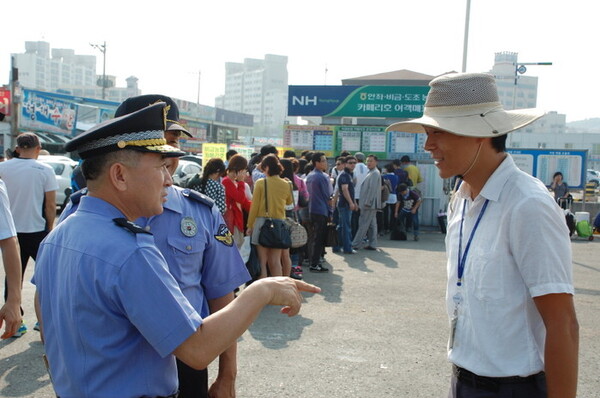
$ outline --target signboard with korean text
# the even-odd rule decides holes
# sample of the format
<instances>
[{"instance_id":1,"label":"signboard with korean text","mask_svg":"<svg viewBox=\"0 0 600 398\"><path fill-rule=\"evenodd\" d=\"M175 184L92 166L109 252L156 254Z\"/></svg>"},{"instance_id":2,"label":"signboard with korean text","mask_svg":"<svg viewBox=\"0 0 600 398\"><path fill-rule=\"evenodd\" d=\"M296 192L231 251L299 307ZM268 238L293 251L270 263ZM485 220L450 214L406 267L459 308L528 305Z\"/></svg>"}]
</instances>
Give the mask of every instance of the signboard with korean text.
<instances>
[{"instance_id":1,"label":"signboard with korean text","mask_svg":"<svg viewBox=\"0 0 600 398\"><path fill-rule=\"evenodd\" d=\"M238 145L232 144L234 145L230 145L229 149L233 149L233 150L237 151L237 153L245 158L249 161L251 157L252 153L256 152L254 148L255 147Z\"/></svg>"},{"instance_id":2,"label":"signboard with korean text","mask_svg":"<svg viewBox=\"0 0 600 398\"><path fill-rule=\"evenodd\" d=\"M362 143L361 147L363 152L366 154L385 154L387 151L386 142L387 144L386 137L387 134L383 128L381 131L373 131L363 132L362 137Z\"/></svg>"},{"instance_id":3,"label":"signboard with korean text","mask_svg":"<svg viewBox=\"0 0 600 398\"><path fill-rule=\"evenodd\" d=\"M74 131L77 111L76 111L77 106L64 100L40 92L29 90L23 90L23 99L20 111L19 128L25 130L37 130L71 135Z\"/></svg>"},{"instance_id":4,"label":"signboard with korean text","mask_svg":"<svg viewBox=\"0 0 600 398\"><path fill-rule=\"evenodd\" d=\"M374 117L397 118L416 118L422 116L423 108L429 88L428 86L289 86L288 99L288 116L324 116L347 117Z\"/></svg>"},{"instance_id":5,"label":"signboard with korean text","mask_svg":"<svg viewBox=\"0 0 600 398\"><path fill-rule=\"evenodd\" d=\"M227 148L227 144L211 143L203 143L202 146L202 162L204 167L208 161L212 158L220 158L225 160L226 156Z\"/></svg>"},{"instance_id":6,"label":"signboard with korean text","mask_svg":"<svg viewBox=\"0 0 600 398\"><path fill-rule=\"evenodd\" d=\"M289 147L300 150L313 150L313 137L315 128L320 128L321 126L288 125L287 125L285 128L283 138L283 144L285 147Z\"/></svg>"},{"instance_id":7,"label":"signboard with korean text","mask_svg":"<svg viewBox=\"0 0 600 398\"><path fill-rule=\"evenodd\" d=\"M336 137L336 153L339 153L345 150L346 151L353 153L361 150L362 128L360 128L349 126L341 126L337 128Z\"/></svg>"},{"instance_id":8,"label":"signboard with korean text","mask_svg":"<svg viewBox=\"0 0 600 398\"><path fill-rule=\"evenodd\" d=\"M325 126L320 126L324 128L315 129L313 133L313 149L316 151L323 152L327 157L333 156L334 150L334 132L332 128Z\"/></svg>"},{"instance_id":9,"label":"signboard with korean text","mask_svg":"<svg viewBox=\"0 0 600 398\"><path fill-rule=\"evenodd\" d=\"M389 150L390 153L415 153L416 151L417 134L400 132L396 131L389 131L389 139L390 143Z\"/></svg>"},{"instance_id":10,"label":"signboard with korean text","mask_svg":"<svg viewBox=\"0 0 600 398\"><path fill-rule=\"evenodd\" d=\"M506 149L511 155L519 168L529 174L541 180L545 185L549 186L552 182L553 176L555 172L559 171L563 174L563 178L570 188L584 188L586 181L587 150L557 150L535 149L512 149Z\"/></svg>"}]
</instances>

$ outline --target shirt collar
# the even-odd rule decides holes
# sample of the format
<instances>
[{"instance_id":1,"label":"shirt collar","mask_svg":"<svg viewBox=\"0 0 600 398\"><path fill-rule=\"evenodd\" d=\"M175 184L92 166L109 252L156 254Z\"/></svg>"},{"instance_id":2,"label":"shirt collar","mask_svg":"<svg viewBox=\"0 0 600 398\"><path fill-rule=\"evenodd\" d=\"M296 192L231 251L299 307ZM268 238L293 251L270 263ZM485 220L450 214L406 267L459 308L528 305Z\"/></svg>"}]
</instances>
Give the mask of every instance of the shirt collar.
<instances>
[{"instance_id":1,"label":"shirt collar","mask_svg":"<svg viewBox=\"0 0 600 398\"><path fill-rule=\"evenodd\" d=\"M125 215L118 209L110 203L102 199L88 195L84 195L81 199L77 212L82 211L86 211L92 213L97 214L111 218L121 218Z\"/></svg>"},{"instance_id":2,"label":"shirt collar","mask_svg":"<svg viewBox=\"0 0 600 398\"><path fill-rule=\"evenodd\" d=\"M491 201L498 201L500 195L514 170L517 168L510 154L507 153L505 158L488 179L485 184L479 195ZM457 193L459 198L464 199L470 198L470 187L466 186L469 184L461 184Z\"/></svg>"},{"instance_id":3,"label":"shirt collar","mask_svg":"<svg viewBox=\"0 0 600 398\"><path fill-rule=\"evenodd\" d=\"M183 210L182 205L180 200L180 193L179 191L184 189L172 185L167 188L167 201L163 204L163 208L182 214Z\"/></svg>"}]
</instances>

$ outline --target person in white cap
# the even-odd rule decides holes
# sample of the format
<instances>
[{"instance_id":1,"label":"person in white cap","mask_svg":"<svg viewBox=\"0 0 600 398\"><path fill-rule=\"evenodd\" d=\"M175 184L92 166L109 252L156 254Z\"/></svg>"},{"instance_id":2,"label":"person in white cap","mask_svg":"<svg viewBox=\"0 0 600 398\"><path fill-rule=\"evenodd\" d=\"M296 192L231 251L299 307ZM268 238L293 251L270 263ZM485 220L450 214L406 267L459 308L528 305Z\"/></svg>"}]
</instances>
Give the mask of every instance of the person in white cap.
<instances>
[{"instance_id":1,"label":"person in white cap","mask_svg":"<svg viewBox=\"0 0 600 398\"><path fill-rule=\"evenodd\" d=\"M448 279L446 299L450 325L448 356L453 365L453 375L449 397L551 397L574 398L576 394L578 366L578 324L573 303L571 247L564 216L542 182L518 169L510 155L505 152L506 134L522 127L541 117L543 113L534 109L504 110L500 104L493 75L468 73L443 75L431 81L423 118L392 124L388 130L428 134L425 149L430 152L442 178L459 177L460 185L450 201L446 242Z\"/></svg>"}]
</instances>

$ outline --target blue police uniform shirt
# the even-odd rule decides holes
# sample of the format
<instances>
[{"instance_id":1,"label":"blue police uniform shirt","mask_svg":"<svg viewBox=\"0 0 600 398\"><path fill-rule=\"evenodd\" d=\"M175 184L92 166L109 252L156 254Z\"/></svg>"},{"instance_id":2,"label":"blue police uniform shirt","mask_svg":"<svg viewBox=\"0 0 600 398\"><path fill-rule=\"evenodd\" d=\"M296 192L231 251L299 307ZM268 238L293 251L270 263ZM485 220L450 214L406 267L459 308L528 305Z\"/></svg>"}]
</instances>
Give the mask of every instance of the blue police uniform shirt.
<instances>
[{"instance_id":1,"label":"blue police uniform shirt","mask_svg":"<svg viewBox=\"0 0 600 398\"><path fill-rule=\"evenodd\" d=\"M148 218L140 218L134 222L143 227L154 235L156 245L165 258L171 273L177 281L183 293L203 318L210 314L207 301L224 296L251 279L246 267L218 208L208 199L198 193L172 185L168 190L167 200L162 214Z\"/></svg>"},{"instance_id":2,"label":"blue police uniform shirt","mask_svg":"<svg viewBox=\"0 0 600 398\"><path fill-rule=\"evenodd\" d=\"M167 200L162 214L153 217L136 219L137 224L144 227L154 235L156 245L168 263L170 271L177 281L181 289L192 305L204 318L210 314L208 300L224 296L251 279L246 267L232 239L221 214L216 206L208 205L190 197L188 190L172 185L168 190ZM87 193L78 191L60 215L59 223L76 211L80 198Z\"/></svg>"},{"instance_id":3,"label":"blue police uniform shirt","mask_svg":"<svg viewBox=\"0 0 600 398\"><path fill-rule=\"evenodd\" d=\"M82 198L77 212L56 227L40 246L33 280L38 292L41 305L45 339L45 348L56 393L62 398L166 396L176 392L178 385L175 358L171 353L197 330L203 321L182 293L170 272L164 259L155 246L153 236L145 233L136 233L115 223L112 219L125 217L120 211L110 204L98 198L88 196Z\"/></svg>"}]
</instances>

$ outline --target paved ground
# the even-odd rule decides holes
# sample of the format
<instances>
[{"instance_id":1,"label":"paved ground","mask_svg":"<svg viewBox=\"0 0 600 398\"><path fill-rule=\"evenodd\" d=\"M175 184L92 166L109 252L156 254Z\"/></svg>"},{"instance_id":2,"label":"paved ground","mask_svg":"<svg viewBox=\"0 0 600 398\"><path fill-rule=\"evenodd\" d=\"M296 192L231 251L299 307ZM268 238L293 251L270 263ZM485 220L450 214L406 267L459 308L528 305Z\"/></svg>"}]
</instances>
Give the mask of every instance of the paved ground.
<instances>
[{"instance_id":1,"label":"paved ground","mask_svg":"<svg viewBox=\"0 0 600 398\"><path fill-rule=\"evenodd\" d=\"M305 274L305 279L322 287L322 295L308 295L300 316L288 318L279 314L276 308L267 308L239 341L238 397L412 397L437 398L446 396L450 369L446 359L447 320L444 311L445 263L443 235L427 231L420 241L395 242L381 239L382 252L361 251L356 256L328 254L327 259L334 272L327 274ZM579 397L600 397L600 236L593 242L573 240L576 303L581 330ZM23 338L0 342L0 397L54 397L52 389L41 361L42 347L37 333L31 330ZM25 319L30 328L36 322L32 309L33 287L30 283L31 270L29 266L24 289Z\"/></svg>"}]
</instances>

